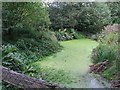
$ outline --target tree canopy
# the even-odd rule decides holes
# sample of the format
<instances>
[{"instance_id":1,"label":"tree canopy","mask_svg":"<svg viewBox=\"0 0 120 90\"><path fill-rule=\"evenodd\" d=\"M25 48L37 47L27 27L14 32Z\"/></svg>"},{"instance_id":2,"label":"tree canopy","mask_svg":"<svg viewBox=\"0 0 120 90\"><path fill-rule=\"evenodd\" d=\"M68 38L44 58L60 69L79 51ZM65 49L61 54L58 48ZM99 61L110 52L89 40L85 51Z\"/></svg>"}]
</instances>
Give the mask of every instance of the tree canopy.
<instances>
[{"instance_id":1,"label":"tree canopy","mask_svg":"<svg viewBox=\"0 0 120 90\"><path fill-rule=\"evenodd\" d=\"M50 18L52 25L53 28L75 28L79 31L89 32L91 33L95 33L101 31L103 27L104 26L110 23L111 21L111 14L109 8L106 3L99 3L95 2L87 3L89 2L79 3L66 3L68 2L61 3L55 2L51 4L49 4L49 11L48 9L50 16Z\"/></svg>"}]
</instances>

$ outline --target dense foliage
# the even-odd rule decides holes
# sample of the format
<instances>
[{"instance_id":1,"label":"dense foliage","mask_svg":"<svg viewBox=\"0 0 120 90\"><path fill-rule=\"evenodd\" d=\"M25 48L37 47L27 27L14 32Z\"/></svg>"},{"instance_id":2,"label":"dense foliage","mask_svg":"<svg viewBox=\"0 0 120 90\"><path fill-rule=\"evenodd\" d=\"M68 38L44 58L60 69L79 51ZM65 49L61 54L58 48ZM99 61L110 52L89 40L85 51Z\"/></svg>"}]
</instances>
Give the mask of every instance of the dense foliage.
<instances>
[{"instance_id":1,"label":"dense foliage","mask_svg":"<svg viewBox=\"0 0 120 90\"><path fill-rule=\"evenodd\" d=\"M22 3L16 2L9 3L5 2L7 3L3 3L2 10L3 8L2 14L3 18L2 16L3 26L3 35L6 34L4 35L9 35L11 38L13 34L14 36L13 32L14 33L18 35L20 35L23 30L23 33L21 34L23 34L28 31L27 30L31 31L29 30L39 31L39 32L44 29L46 29L43 27L48 27L50 23L48 16L48 14L46 10L45 11L45 6L44 8L42 3L31 3L25 2L27 3L21 2ZM18 33L19 31L20 33Z\"/></svg>"},{"instance_id":2,"label":"dense foliage","mask_svg":"<svg viewBox=\"0 0 120 90\"><path fill-rule=\"evenodd\" d=\"M120 23L120 2L111 2L107 3L107 4L111 12L112 22L115 23Z\"/></svg>"},{"instance_id":3,"label":"dense foliage","mask_svg":"<svg viewBox=\"0 0 120 90\"><path fill-rule=\"evenodd\" d=\"M111 17L110 11L107 5L108 4L102 3L86 3L88 2L84 3L63 3L55 2L48 5L50 6L48 11L49 11L51 23L52 23L52 27L55 29L58 28L56 29L72 28L76 28L77 31L81 31L89 33L97 33L103 29L103 26L109 24L111 22L111 18L110 15Z\"/></svg>"},{"instance_id":4,"label":"dense foliage","mask_svg":"<svg viewBox=\"0 0 120 90\"><path fill-rule=\"evenodd\" d=\"M68 40L77 39L85 38L86 36L84 34L74 30L73 28L68 28L63 30L59 29L59 31L55 31L57 39L60 41Z\"/></svg>"},{"instance_id":5,"label":"dense foliage","mask_svg":"<svg viewBox=\"0 0 120 90\"><path fill-rule=\"evenodd\" d=\"M14 2L8 3L10 2L4 2L2 8L3 6L2 18L3 22L3 28L2 26L3 31L2 31L4 38L3 36L2 54L2 62L3 66L10 68L10 69L18 72L27 74L29 72L36 72L36 70L31 67L30 64L35 61L40 60L44 57L52 54L56 52L60 49L60 45L58 43L54 33L53 32L49 30L49 26L50 22L49 17L47 11L43 5L43 3L38 3L20 2ZM10 85L3 83L6 87L6 89L9 89ZM10 89L11 90L11 87Z\"/></svg>"},{"instance_id":6,"label":"dense foliage","mask_svg":"<svg viewBox=\"0 0 120 90\"><path fill-rule=\"evenodd\" d=\"M107 78L110 79L116 79L117 77L117 72L119 72L117 66L116 68L116 64L118 57L118 49L119 51L118 44L118 30L112 30L114 31L108 30L104 30L99 36L98 40L100 44L99 45L98 47L94 49L92 55L92 59L94 63L98 63L103 61L108 60L109 64L110 64L108 69L103 72L102 75Z\"/></svg>"},{"instance_id":7,"label":"dense foliage","mask_svg":"<svg viewBox=\"0 0 120 90\"><path fill-rule=\"evenodd\" d=\"M50 22L49 20L47 10L46 12L45 8L42 3L24 3L20 2L22 3L3 3L3 13L2 11L3 17L3 36L6 36L4 37L3 38L3 43L7 43L8 42L13 44L22 52L26 52L27 56L30 56L31 58L38 59L35 57L41 58L44 56L49 55L52 53L56 52L59 47L59 43L58 45L57 40L54 34L48 29Z\"/></svg>"},{"instance_id":8,"label":"dense foliage","mask_svg":"<svg viewBox=\"0 0 120 90\"><path fill-rule=\"evenodd\" d=\"M93 62L97 63L103 60L103 61L106 60L111 60L109 61L114 60L116 60L117 54L116 55L117 51L116 51L118 48L118 44L117 46L118 42L117 44L118 37L117 33L118 34L117 32L113 32L105 33L105 31L103 35L103 33L99 36L99 40L98 38L100 44L97 48L97 50L92 51L96 53L97 54L94 54L93 60L96 60Z\"/></svg>"},{"instance_id":9,"label":"dense foliage","mask_svg":"<svg viewBox=\"0 0 120 90\"><path fill-rule=\"evenodd\" d=\"M42 2L5 2L3 3L2 4L2 32L3 38L2 36L3 41L2 48L2 54L0 57L2 57L2 65L13 70L17 72L23 73L33 77L45 79L44 80L65 83L61 81L64 81L70 83L71 78L69 77L68 73L63 70L59 70L57 71L53 69L43 69L37 70L37 66L33 67L31 65L32 63L37 61L39 60L43 60L43 58L59 51L61 48L60 43L59 45L58 40L70 40L75 39L86 38L86 35L92 36L93 35L92 39L97 39L97 37L100 44L97 48L93 50L92 58L94 63L97 63L105 60L109 60L111 67L103 73L103 75L109 78L111 78L114 72L115 68L115 60L117 59L118 43L118 35L117 31L108 31L104 30L104 27L109 24L119 23L120 21L120 2L111 3L85 2L76 3L66 2L58 2L48 3L46 4ZM11 90L12 86L7 83L3 83L4 87L4 89L9 90L7 89ZM55 79L55 78L59 78L60 79ZM102 31L102 33L98 33ZM44 71L48 73L44 73L44 72ZM114 65L111 64L113 63ZM16 86L15 89L16 90Z\"/></svg>"}]
</instances>

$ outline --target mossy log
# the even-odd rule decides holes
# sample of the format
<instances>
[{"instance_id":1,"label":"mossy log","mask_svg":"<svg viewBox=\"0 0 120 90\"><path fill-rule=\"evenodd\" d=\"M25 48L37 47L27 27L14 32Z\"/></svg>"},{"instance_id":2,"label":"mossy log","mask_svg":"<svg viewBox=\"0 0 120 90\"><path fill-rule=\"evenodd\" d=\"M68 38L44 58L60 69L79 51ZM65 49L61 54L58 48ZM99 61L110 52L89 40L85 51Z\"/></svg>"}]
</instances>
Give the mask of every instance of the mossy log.
<instances>
[{"instance_id":1,"label":"mossy log","mask_svg":"<svg viewBox=\"0 0 120 90\"><path fill-rule=\"evenodd\" d=\"M28 75L18 73L7 68L2 66L0 66L0 67L2 70L2 80L6 82L16 86L20 88L26 89L27 88L64 88L62 85L53 83L45 82L47 81L42 80L27 76Z\"/></svg>"}]
</instances>

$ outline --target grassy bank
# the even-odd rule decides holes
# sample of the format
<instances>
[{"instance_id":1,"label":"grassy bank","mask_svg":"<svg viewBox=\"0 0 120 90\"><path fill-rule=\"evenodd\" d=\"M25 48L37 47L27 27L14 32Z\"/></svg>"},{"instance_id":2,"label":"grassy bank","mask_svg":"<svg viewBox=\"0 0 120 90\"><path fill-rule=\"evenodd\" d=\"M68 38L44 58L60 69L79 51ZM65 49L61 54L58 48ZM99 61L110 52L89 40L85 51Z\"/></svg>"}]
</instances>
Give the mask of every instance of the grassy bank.
<instances>
[{"instance_id":1,"label":"grassy bank","mask_svg":"<svg viewBox=\"0 0 120 90\"><path fill-rule=\"evenodd\" d=\"M107 69L103 72L101 74L102 76L110 80L114 80L117 79L118 75L117 77L118 68L115 66L117 65L116 61L118 58L118 48L119 50L118 45L118 34L117 30L112 31L108 30L103 31L101 34L100 34L98 39L99 43L99 46L95 49L94 50L92 54L92 59L94 64L95 62L95 64L103 61L108 60L108 64L109 62Z\"/></svg>"}]
</instances>

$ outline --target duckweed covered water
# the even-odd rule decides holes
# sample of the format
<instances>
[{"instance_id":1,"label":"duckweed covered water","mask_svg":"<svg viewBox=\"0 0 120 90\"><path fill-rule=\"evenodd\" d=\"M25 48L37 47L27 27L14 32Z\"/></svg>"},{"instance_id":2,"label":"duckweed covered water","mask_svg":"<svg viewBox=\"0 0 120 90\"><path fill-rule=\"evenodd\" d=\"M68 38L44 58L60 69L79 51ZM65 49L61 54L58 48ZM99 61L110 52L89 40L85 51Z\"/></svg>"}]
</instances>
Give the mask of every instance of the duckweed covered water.
<instances>
[{"instance_id":1,"label":"duckweed covered water","mask_svg":"<svg viewBox=\"0 0 120 90\"><path fill-rule=\"evenodd\" d=\"M70 72L71 76L76 78L77 79L73 80L74 82L69 83L71 84L65 84L69 87L76 88L101 88L105 87L103 85L99 83L99 81L92 76L88 74L89 69L89 65L93 64L92 63L90 59L91 51L92 53L93 48L95 48L98 44L97 42L89 39L80 39L78 40L62 41L59 43L63 46L63 50L59 52L52 56L50 56L41 61L36 62L35 64L38 65L43 68L53 68L57 70L63 70L67 72Z\"/></svg>"}]
</instances>

